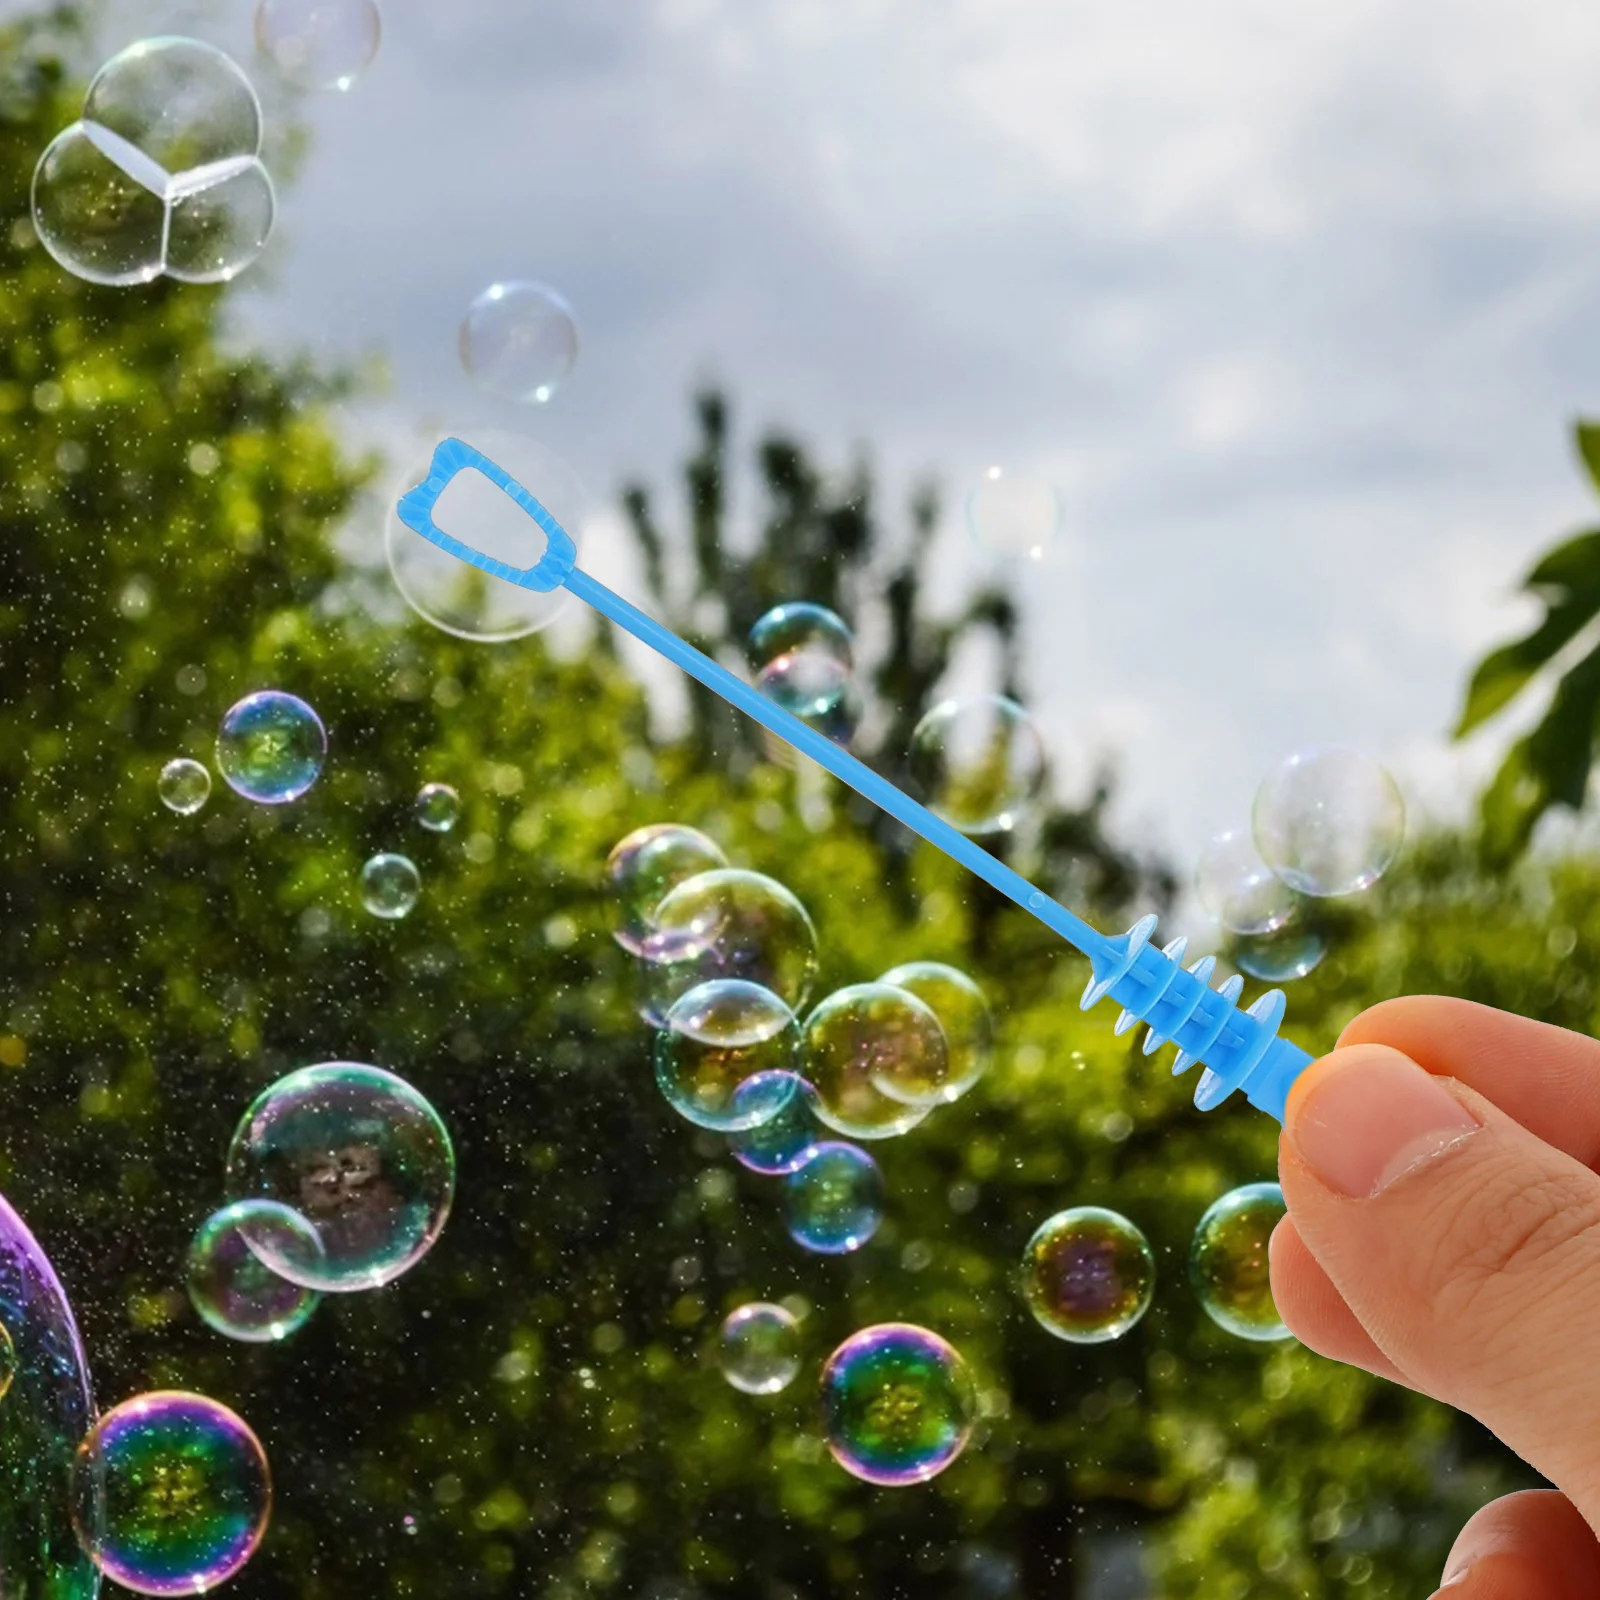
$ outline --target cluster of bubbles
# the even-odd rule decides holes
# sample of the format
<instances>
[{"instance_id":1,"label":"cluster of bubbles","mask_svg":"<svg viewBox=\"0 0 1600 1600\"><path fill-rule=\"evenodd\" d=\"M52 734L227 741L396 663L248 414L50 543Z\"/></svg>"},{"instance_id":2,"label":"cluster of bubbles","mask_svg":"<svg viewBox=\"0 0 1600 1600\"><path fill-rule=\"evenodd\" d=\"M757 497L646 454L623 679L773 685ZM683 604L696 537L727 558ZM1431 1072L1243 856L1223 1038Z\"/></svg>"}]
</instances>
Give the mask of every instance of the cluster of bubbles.
<instances>
[{"instance_id":1,"label":"cluster of bubbles","mask_svg":"<svg viewBox=\"0 0 1600 1600\"><path fill-rule=\"evenodd\" d=\"M74 1462L72 1488L73 1522L81 1544L102 1573L136 1593L155 1596L194 1595L234 1577L259 1546L271 1514L272 1485L266 1454L252 1429L228 1407L201 1395L176 1390L140 1394L104 1412L79 1447Z\"/></svg>"},{"instance_id":2,"label":"cluster of bubbles","mask_svg":"<svg viewBox=\"0 0 1600 1600\"><path fill-rule=\"evenodd\" d=\"M544 404L552 399L575 366L579 349L579 333L572 308L554 288L536 281L514 280L493 283L475 297L461 322L458 353L465 372L478 387L497 398L525 404Z\"/></svg>"},{"instance_id":3,"label":"cluster of bubbles","mask_svg":"<svg viewBox=\"0 0 1600 1600\"><path fill-rule=\"evenodd\" d=\"M254 17L254 31L258 50L284 80L299 89L347 91L377 55L382 35L381 14L374 0L259 0Z\"/></svg>"},{"instance_id":4,"label":"cluster of bubbles","mask_svg":"<svg viewBox=\"0 0 1600 1600\"><path fill-rule=\"evenodd\" d=\"M1140 1322L1153 1301L1156 1277L1155 1255L1144 1233L1124 1215L1098 1206L1080 1206L1053 1215L1037 1228L1024 1249L1020 1275L1021 1293L1038 1324L1055 1337L1074 1344L1092 1345L1119 1339ZM1279 1185L1266 1182L1246 1185L1221 1196L1200 1218L1190 1248L1190 1280L1201 1306L1219 1327L1241 1338L1265 1342L1290 1336L1272 1301L1267 1251L1272 1230L1287 1211Z\"/></svg>"},{"instance_id":5,"label":"cluster of bubbles","mask_svg":"<svg viewBox=\"0 0 1600 1600\"><path fill-rule=\"evenodd\" d=\"M978 1083L992 1058L992 1019L981 989L963 972L934 961L902 964L872 983L847 986L809 1005L818 969L817 931L803 905L785 886L762 874L730 866L719 846L700 831L675 823L638 828L613 847L606 864L607 883L617 911L616 941L637 960L643 1019L657 1030L653 1049L656 1080L667 1103L689 1123L726 1135L735 1158L751 1172L783 1179L784 1208L791 1237L810 1253L837 1254L857 1250L871 1238L883 1216L883 1180L877 1163L858 1143L904 1134Z\"/></svg>"},{"instance_id":6,"label":"cluster of bubbles","mask_svg":"<svg viewBox=\"0 0 1600 1600\"><path fill-rule=\"evenodd\" d=\"M81 117L53 139L36 163L31 198L34 228L48 251L66 270L91 283L124 286L148 282L163 274L187 283L229 281L258 257L271 235L277 205L273 185L260 157L263 124L260 104L246 75L230 58L211 45L187 38L157 38L138 41L107 61L89 85Z\"/></svg>"},{"instance_id":7,"label":"cluster of bubbles","mask_svg":"<svg viewBox=\"0 0 1600 1600\"><path fill-rule=\"evenodd\" d=\"M1308 917L1307 906L1319 900L1350 897L1372 887L1395 861L1405 837L1405 804L1395 779L1374 757L1354 749L1328 747L1293 754L1268 773L1255 794L1249 830L1235 829L1216 836L1201 855L1195 886L1202 906L1233 939L1232 957L1243 971L1265 982L1280 983L1309 975L1327 954L1327 936Z\"/></svg>"}]
</instances>

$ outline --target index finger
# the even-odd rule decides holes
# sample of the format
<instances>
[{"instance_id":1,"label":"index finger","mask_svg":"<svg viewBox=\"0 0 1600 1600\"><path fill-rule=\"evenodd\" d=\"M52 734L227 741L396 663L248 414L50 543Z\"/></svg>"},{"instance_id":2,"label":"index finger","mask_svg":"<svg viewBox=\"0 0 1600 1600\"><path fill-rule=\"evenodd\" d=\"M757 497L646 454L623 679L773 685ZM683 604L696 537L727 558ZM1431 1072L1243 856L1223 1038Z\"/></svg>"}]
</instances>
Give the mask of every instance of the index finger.
<instances>
[{"instance_id":1,"label":"index finger","mask_svg":"<svg viewBox=\"0 0 1600 1600\"><path fill-rule=\"evenodd\" d=\"M1542 1140L1592 1168L1600 1164L1600 1040L1465 1000L1435 996L1412 996L1378 1003L1354 1019L1342 1033L1338 1045L1381 1044L1397 1049L1431 1073L1463 1082Z\"/></svg>"}]
</instances>

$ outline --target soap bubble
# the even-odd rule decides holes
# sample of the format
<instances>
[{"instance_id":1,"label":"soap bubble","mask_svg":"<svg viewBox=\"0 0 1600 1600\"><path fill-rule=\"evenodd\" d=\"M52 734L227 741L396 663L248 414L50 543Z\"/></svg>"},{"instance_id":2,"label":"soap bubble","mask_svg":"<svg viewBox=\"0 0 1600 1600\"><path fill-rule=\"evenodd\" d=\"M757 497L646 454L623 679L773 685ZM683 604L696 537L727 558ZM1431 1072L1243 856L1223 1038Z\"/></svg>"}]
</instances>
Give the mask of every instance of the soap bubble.
<instances>
[{"instance_id":1,"label":"soap bubble","mask_svg":"<svg viewBox=\"0 0 1600 1600\"><path fill-rule=\"evenodd\" d=\"M259 159L262 125L259 103L244 73L221 51L194 39L160 38L139 41L108 61L90 83L82 118L55 138L40 157L33 177L32 210L37 234L51 255L70 272L90 282L123 286L151 281L163 272L182 281L204 283L230 280L259 255L271 233L275 214L275 191Z\"/></svg>"},{"instance_id":2,"label":"soap bubble","mask_svg":"<svg viewBox=\"0 0 1600 1600\"><path fill-rule=\"evenodd\" d=\"M655 908L653 929L642 945L653 1014L664 1016L673 1001L698 984L716 978L737 978L769 989L794 1011L808 998L818 966L815 928L801 903L787 888L767 876L741 869L719 868L700 873L676 885Z\"/></svg>"},{"instance_id":3,"label":"soap bubble","mask_svg":"<svg viewBox=\"0 0 1600 1600\"><path fill-rule=\"evenodd\" d=\"M882 976L877 983L905 989L926 1005L935 1015L945 1039L946 1063L942 1077L917 1079L904 1070L880 1073L876 1082L886 1095L913 1105L954 1101L974 1086L989 1068L993 1046L993 1018L982 990L967 974L940 962L917 961L899 965ZM923 1065L933 1066L932 1057L923 1057ZM902 1069L909 1065L909 1060L899 1063Z\"/></svg>"},{"instance_id":4,"label":"soap bubble","mask_svg":"<svg viewBox=\"0 0 1600 1600\"><path fill-rule=\"evenodd\" d=\"M296 800L310 789L320 773L327 750L327 736L320 718L306 702L291 694L272 690L255 693L237 702L224 716L216 744L217 766L228 785L244 798L263 804L283 804Z\"/></svg>"},{"instance_id":5,"label":"soap bubble","mask_svg":"<svg viewBox=\"0 0 1600 1600\"><path fill-rule=\"evenodd\" d=\"M0 1570L13 1594L75 1600L92 1600L98 1589L98 1577L74 1534L67 1492L75 1451L94 1420L89 1381L81 1343L70 1307L50 1262L15 1211L0 1198L0 1320L15 1358L8 1366L13 1378L0 1409L0 1440L9 1487L0 1524Z\"/></svg>"},{"instance_id":6,"label":"soap bubble","mask_svg":"<svg viewBox=\"0 0 1600 1600\"><path fill-rule=\"evenodd\" d=\"M481 642L499 642L522 637L550 625L565 604L566 588L540 592L491 575L445 551L404 523L398 514L399 497L428 479L437 440L433 440L394 483L388 496L385 549L390 572L404 600L426 621L451 635ZM440 497L433 515L438 528L491 557L519 569L534 566L545 551L546 537L529 513L478 470L460 471ZM537 499L580 549L589 496L573 470L555 453L529 438L500 432L469 429L439 438L460 436Z\"/></svg>"},{"instance_id":7,"label":"soap bubble","mask_svg":"<svg viewBox=\"0 0 1600 1600\"><path fill-rule=\"evenodd\" d=\"M187 1290L198 1313L217 1333L242 1342L270 1342L284 1339L304 1325L319 1304L319 1294L272 1271L246 1240L244 1229L247 1224L256 1237L270 1241L273 1251L315 1268L323 1254L321 1238L304 1216L273 1201L249 1200L223 1207L203 1223L190 1246L187 1267Z\"/></svg>"},{"instance_id":8,"label":"soap bubble","mask_svg":"<svg viewBox=\"0 0 1600 1600\"><path fill-rule=\"evenodd\" d=\"M1321 963L1327 951L1327 940L1321 932L1296 926L1292 923L1271 933L1242 937L1235 942L1230 952L1235 965L1246 974L1266 983L1282 983L1305 977Z\"/></svg>"},{"instance_id":9,"label":"soap bubble","mask_svg":"<svg viewBox=\"0 0 1600 1600\"><path fill-rule=\"evenodd\" d=\"M786 1177L784 1183L787 1223L790 1236L803 1248L816 1254L842 1254L855 1251L869 1241L882 1221L883 1183L877 1163L864 1151L846 1142L829 1141L815 1144L805 1162Z\"/></svg>"},{"instance_id":10,"label":"soap bubble","mask_svg":"<svg viewBox=\"0 0 1600 1600\"><path fill-rule=\"evenodd\" d=\"M1193 1237L1190 1258L1191 1279L1204 1310L1224 1330L1250 1341L1271 1341L1291 1337L1275 1308L1271 1293L1268 1247L1271 1233L1288 1209L1278 1183L1263 1182L1242 1186L1221 1197L1203 1214Z\"/></svg>"},{"instance_id":11,"label":"soap bubble","mask_svg":"<svg viewBox=\"0 0 1600 1600\"><path fill-rule=\"evenodd\" d=\"M460 360L468 376L485 392L510 401L543 404L551 399L574 367L579 347L578 330L571 307L552 287L534 281L511 281L492 284L474 299L461 325L459 337Z\"/></svg>"},{"instance_id":12,"label":"soap bubble","mask_svg":"<svg viewBox=\"0 0 1600 1600\"><path fill-rule=\"evenodd\" d=\"M696 986L673 1004L654 1043L656 1080L669 1104L688 1121L713 1130L731 1132L754 1127L777 1115L794 1097L798 1084L793 1070L799 1028L792 1012L777 995L757 984L735 979L718 979Z\"/></svg>"},{"instance_id":13,"label":"soap bubble","mask_svg":"<svg viewBox=\"0 0 1600 1600\"><path fill-rule=\"evenodd\" d=\"M633 830L612 849L606 861L607 882L623 919L613 935L619 944L634 955L642 954L653 930L655 909L671 889L704 871L727 866L726 857L714 841L694 828L676 824L654 824Z\"/></svg>"},{"instance_id":14,"label":"soap bubble","mask_svg":"<svg viewBox=\"0 0 1600 1600\"><path fill-rule=\"evenodd\" d=\"M1261 859L1248 836L1234 829L1215 836L1202 854L1196 876L1196 890L1202 906L1228 931L1248 935L1271 933L1288 922L1297 908L1292 890Z\"/></svg>"},{"instance_id":15,"label":"soap bubble","mask_svg":"<svg viewBox=\"0 0 1600 1600\"><path fill-rule=\"evenodd\" d=\"M207 802L211 789L211 776L203 764L188 758L177 758L165 764L158 779L158 794L163 804L176 814L187 816L198 812Z\"/></svg>"},{"instance_id":16,"label":"soap bubble","mask_svg":"<svg viewBox=\"0 0 1600 1600\"><path fill-rule=\"evenodd\" d=\"M793 1315L781 1305L757 1302L739 1307L725 1319L719 1335L718 1362L724 1376L731 1386L747 1394L772 1394L781 1391L793 1380L800 1367L800 1342L798 1325Z\"/></svg>"},{"instance_id":17,"label":"soap bubble","mask_svg":"<svg viewBox=\"0 0 1600 1600\"><path fill-rule=\"evenodd\" d=\"M1045 749L1033 720L1017 702L1000 695L983 695L972 699L942 701L923 716L912 733L909 772L932 811L963 832L976 835L1012 829L1043 787L1045 776Z\"/></svg>"},{"instance_id":18,"label":"soap bubble","mask_svg":"<svg viewBox=\"0 0 1600 1600\"><path fill-rule=\"evenodd\" d=\"M416 797L415 810L417 820L424 829L434 833L449 833L455 826L460 816L460 795L450 784L436 782L425 784Z\"/></svg>"},{"instance_id":19,"label":"soap bubble","mask_svg":"<svg viewBox=\"0 0 1600 1600\"><path fill-rule=\"evenodd\" d=\"M1065 1211L1048 1219L1034 1232L1025 1249L1022 1268L1022 1291L1037 1321L1049 1332L1072 1343L1095 1344L1117 1339L1131 1329L1144 1315L1154 1294L1155 1262L1150 1246L1138 1228L1119 1213L1087 1205Z\"/></svg>"},{"instance_id":20,"label":"soap bubble","mask_svg":"<svg viewBox=\"0 0 1600 1600\"><path fill-rule=\"evenodd\" d=\"M408 857L395 853L381 853L372 857L364 864L361 874L361 890L363 905L370 914L387 920L402 919L415 907L421 891L421 880L417 867Z\"/></svg>"},{"instance_id":21,"label":"soap bubble","mask_svg":"<svg viewBox=\"0 0 1600 1600\"><path fill-rule=\"evenodd\" d=\"M986 550L1008 557L1023 557L1034 562L1042 562L1060 537L1065 513L1059 491L1048 480L1024 473L1013 473L997 465L989 467L968 493L965 504L966 522L972 539Z\"/></svg>"},{"instance_id":22,"label":"soap bubble","mask_svg":"<svg viewBox=\"0 0 1600 1600\"><path fill-rule=\"evenodd\" d=\"M8 1329L0 1321L0 1400L9 1392L17 1372L17 1358L15 1344Z\"/></svg>"},{"instance_id":23,"label":"soap bubble","mask_svg":"<svg viewBox=\"0 0 1600 1600\"><path fill-rule=\"evenodd\" d=\"M907 1132L925 1119L947 1077L948 1058L944 1036L932 1009L907 990L877 983L850 986L826 996L804 1021L800 1070L810 1089L813 1113L829 1128L852 1138L883 1139ZM889 1093L891 1083L902 1088L898 1097ZM923 1097L911 1102L907 1093L920 1093Z\"/></svg>"},{"instance_id":24,"label":"soap bubble","mask_svg":"<svg viewBox=\"0 0 1600 1600\"><path fill-rule=\"evenodd\" d=\"M271 1269L294 1282L320 1291L350 1291L378 1287L410 1268L429 1250L444 1225L454 1192L455 1162L449 1135L434 1109L420 1093L391 1072L361 1063L331 1062L294 1071L264 1090L241 1119L227 1158L227 1188L230 1199L267 1198L296 1209L319 1233L324 1258L309 1262L300 1251L283 1248L283 1236L243 1223L247 1242Z\"/></svg>"},{"instance_id":25,"label":"soap bubble","mask_svg":"<svg viewBox=\"0 0 1600 1600\"><path fill-rule=\"evenodd\" d=\"M74 1520L86 1551L105 1575L136 1593L155 1596L193 1595L226 1581L241 1569L257 1549L269 1520L272 1492L268 1463L260 1442L246 1423L229 1408L198 1394L164 1390L136 1396L105 1412L79 1447L73 1474Z\"/></svg>"},{"instance_id":26,"label":"soap bubble","mask_svg":"<svg viewBox=\"0 0 1600 1600\"><path fill-rule=\"evenodd\" d=\"M799 1169L807 1160L818 1141L818 1130L805 1092L798 1092L774 1115L754 1126L729 1135L729 1148L735 1159L748 1170L764 1176L784 1176ZM797 1083L797 1088L804 1089L803 1083Z\"/></svg>"},{"instance_id":27,"label":"soap bubble","mask_svg":"<svg viewBox=\"0 0 1600 1600\"><path fill-rule=\"evenodd\" d=\"M255 36L258 47L287 81L301 88L347 91L375 57L381 41L381 15L374 0L259 0L255 13Z\"/></svg>"},{"instance_id":28,"label":"soap bubble","mask_svg":"<svg viewBox=\"0 0 1600 1600\"><path fill-rule=\"evenodd\" d=\"M824 1431L831 1455L846 1471L869 1483L892 1488L926 1481L941 1472L959 1456L970 1438L976 1413L976 1390L964 1359L946 1340L925 1329L902 1322L868 1326L842 1343L829 1358L821 1378L821 1395Z\"/></svg>"},{"instance_id":29,"label":"soap bubble","mask_svg":"<svg viewBox=\"0 0 1600 1600\"><path fill-rule=\"evenodd\" d=\"M749 638L750 657L758 670L757 688L783 708L804 719L824 719L837 710L849 687L853 658L853 638L847 625L831 610L807 601L782 604L767 611L752 628Z\"/></svg>"},{"instance_id":30,"label":"soap bubble","mask_svg":"<svg viewBox=\"0 0 1600 1600\"><path fill-rule=\"evenodd\" d=\"M1267 865L1295 890L1306 895L1324 897L1348 895L1371 887L1391 865L1402 844L1405 827L1405 804L1393 777L1372 757L1356 750L1329 748L1291 755L1262 782L1254 801L1251 821L1255 843Z\"/></svg>"}]
</instances>

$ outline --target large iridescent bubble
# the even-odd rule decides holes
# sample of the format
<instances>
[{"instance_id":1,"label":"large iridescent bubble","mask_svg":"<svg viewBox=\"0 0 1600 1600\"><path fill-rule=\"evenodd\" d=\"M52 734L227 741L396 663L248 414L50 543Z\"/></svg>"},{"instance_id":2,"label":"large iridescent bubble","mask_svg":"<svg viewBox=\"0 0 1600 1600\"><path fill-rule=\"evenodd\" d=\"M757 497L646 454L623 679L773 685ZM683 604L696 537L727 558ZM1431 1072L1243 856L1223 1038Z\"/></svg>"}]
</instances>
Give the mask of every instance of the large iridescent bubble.
<instances>
[{"instance_id":1,"label":"large iridescent bubble","mask_svg":"<svg viewBox=\"0 0 1600 1600\"><path fill-rule=\"evenodd\" d=\"M14 1377L0 1405L0 1480L5 1486L4 1514L0 1516L0 1573L9 1592L49 1600L93 1600L99 1589L98 1573L76 1538L70 1514L74 1453L92 1424L94 1414L89 1377L73 1313L48 1259L16 1212L0 1198L0 1317L15 1353Z\"/></svg>"},{"instance_id":2,"label":"large iridescent bubble","mask_svg":"<svg viewBox=\"0 0 1600 1600\"><path fill-rule=\"evenodd\" d=\"M853 1475L875 1485L894 1487L923 1482L943 1471L960 1455L970 1437L976 1412L976 1391L964 1359L945 1339L925 1329L901 1322L868 1326L845 1341L830 1356L820 1381L824 1435L833 1458Z\"/></svg>"},{"instance_id":3,"label":"large iridescent bubble","mask_svg":"<svg viewBox=\"0 0 1600 1600\"><path fill-rule=\"evenodd\" d=\"M689 1122L724 1133L753 1128L779 1114L795 1096L800 1082L793 1071L800 1032L793 1014L780 998L759 985L736 979L720 979L696 986L672 1005L656 1038L654 1050L657 1082L669 1104Z\"/></svg>"},{"instance_id":4,"label":"large iridescent bubble","mask_svg":"<svg viewBox=\"0 0 1600 1600\"><path fill-rule=\"evenodd\" d=\"M614 936L619 944L635 956L643 953L649 936L655 931L654 913L664 897L679 884L703 872L727 866L726 858L718 845L701 831L681 824L652 824L633 830L612 848L605 866L607 882L620 918Z\"/></svg>"},{"instance_id":5,"label":"large iridescent bubble","mask_svg":"<svg viewBox=\"0 0 1600 1600\"><path fill-rule=\"evenodd\" d=\"M285 804L298 799L310 789L320 774L327 750L327 735L321 720L311 706L293 694L270 690L251 694L232 706L222 720L216 744L217 767L230 787L246 799L263 804Z\"/></svg>"},{"instance_id":6,"label":"large iridescent bubble","mask_svg":"<svg viewBox=\"0 0 1600 1600\"><path fill-rule=\"evenodd\" d=\"M223 1336L244 1342L261 1343L282 1340L298 1330L316 1310L320 1294L273 1271L246 1240L246 1227L277 1254L314 1265L324 1253L320 1235L302 1215L272 1200L247 1200L224 1207L206 1220L197 1232L189 1252L186 1279L189 1296L201 1318Z\"/></svg>"},{"instance_id":7,"label":"large iridescent bubble","mask_svg":"<svg viewBox=\"0 0 1600 1600\"><path fill-rule=\"evenodd\" d=\"M1038 1323L1057 1337L1072 1343L1095 1344L1121 1337L1143 1317L1153 1297L1156 1264L1149 1243L1133 1223L1114 1211L1085 1205L1062 1212L1042 1223L1026 1245L1022 1267L1022 1291Z\"/></svg>"},{"instance_id":8,"label":"large iridescent bubble","mask_svg":"<svg viewBox=\"0 0 1600 1600\"><path fill-rule=\"evenodd\" d=\"M881 1172L870 1154L844 1141L826 1141L810 1146L804 1161L784 1179L785 1205L789 1234L803 1249L816 1254L845 1254L859 1249L872 1238L882 1221L884 1192Z\"/></svg>"},{"instance_id":9,"label":"large iridescent bubble","mask_svg":"<svg viewBox=\"0 0 1600 1600\"><path fill-rule=\"evenodd\" d=\"M908 990L881 983L846 986L821 1000L804 1022L800 1070L812 1092L814 1113L827 1127L852 1139L880 1139L904 1133L924 1120L947 1079L947 1051L943 1033L932 1010ZM888 1090L898 1083L905 1092L897 1099ZM920 1100L908 1103L909 1093L922 1092Z\"/></svg>"},{"instance_id":10,"label":"large iridescent bubble","mask_svg":"<svg viewBox=\"0 0 1600 1600\"><path fill-rule=\"evenodd\" d=\"M1272 1341L1291 1337L1278 1313L1272 1298L1268 1250L1271 1233L1286 1214L1286 1204L1279 1184L1262 1181L1234 1189L1217 1200L1201 1218L1193 1238L1190 1259L1191 1280L1204 1310L1221 1328L1249 1341Z\"/></svg>"},{"instance_id":11,"label":"large iridescent bubble","mask_svg":"<svg viewBox=\"0 0 1600 1600\"><path fill-rule=\"evenodd\" d=\"M266 1454L251 1428L228 1407L199 1394L161 1390L129 1398L102 1416L80 1445L75 1463L72 1500L75 1525L85 1549L103 1573L130 1590L152 1596L194 1595L232 1578L252 1556L266 1531L273 1493Z\"/></svg>"},{"instance_id":12,"label":"large iridescent bubble","mask_svg":"<svg viewBox=\"0 0 1600 1600\"><path fill-rule=\"evenodd\" d=\"M801 1008L810 993L817 969L817 937L811 919L798 899L782 883L758 873L732 867L701 872L674 887L654 910L654 929L644 943L642 960L647 988L646 1018L659 1022L674 1001L696 985L715 979L739 979L772 990L792 1011Z\"/></svg>"},{"instance_id":13,"label":"large iridescent bubble","mask_svg":"<svg viewBox=\"0 0 1600 1600\"><path fill-rule=\"evenodd\" d=\"M301 1069L266 1088L242 1118L228 1155L227 1184L231 1199L270 1199L295 1210L313 1226L323 1245L323 1257L311 1259L278 1231L243 1224L246 1240L272 1270L296 1283L321 1291L354 1291L382 1286L410 1268L429 1250L444 1225L454 1194L455 1158L447 1130L430 1103L404 1080L376 1066L334 1061Z\"/></svg>"}]
</instances>

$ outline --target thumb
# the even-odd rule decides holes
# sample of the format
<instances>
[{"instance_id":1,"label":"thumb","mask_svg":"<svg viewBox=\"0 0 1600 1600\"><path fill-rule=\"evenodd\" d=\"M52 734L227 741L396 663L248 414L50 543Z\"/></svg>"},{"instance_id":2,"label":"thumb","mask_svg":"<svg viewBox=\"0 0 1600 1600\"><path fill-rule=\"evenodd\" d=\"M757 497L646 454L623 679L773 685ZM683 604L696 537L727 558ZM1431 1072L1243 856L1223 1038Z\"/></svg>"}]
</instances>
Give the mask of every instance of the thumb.
<instances>
[{"instance_id":1,"label":"thumb","mask_svg":"<svg viewBox=\"0 0 1600 1600\"><path fill-rule=\"evenodd\" d=\"M1591 1526L1600 1526L1600 1434L1586 1423L1600 1408L1600 1176L1532 1134L1462 1083L1431 1075L1396 1049L1358 1044L1335 1052L1310 1067L1291 1094L1280 1158L1281 1182L1297 1232L1373 1341L1410 1383L1470 1413L1569 1495Z\"/></svg>"}]
</instances>

